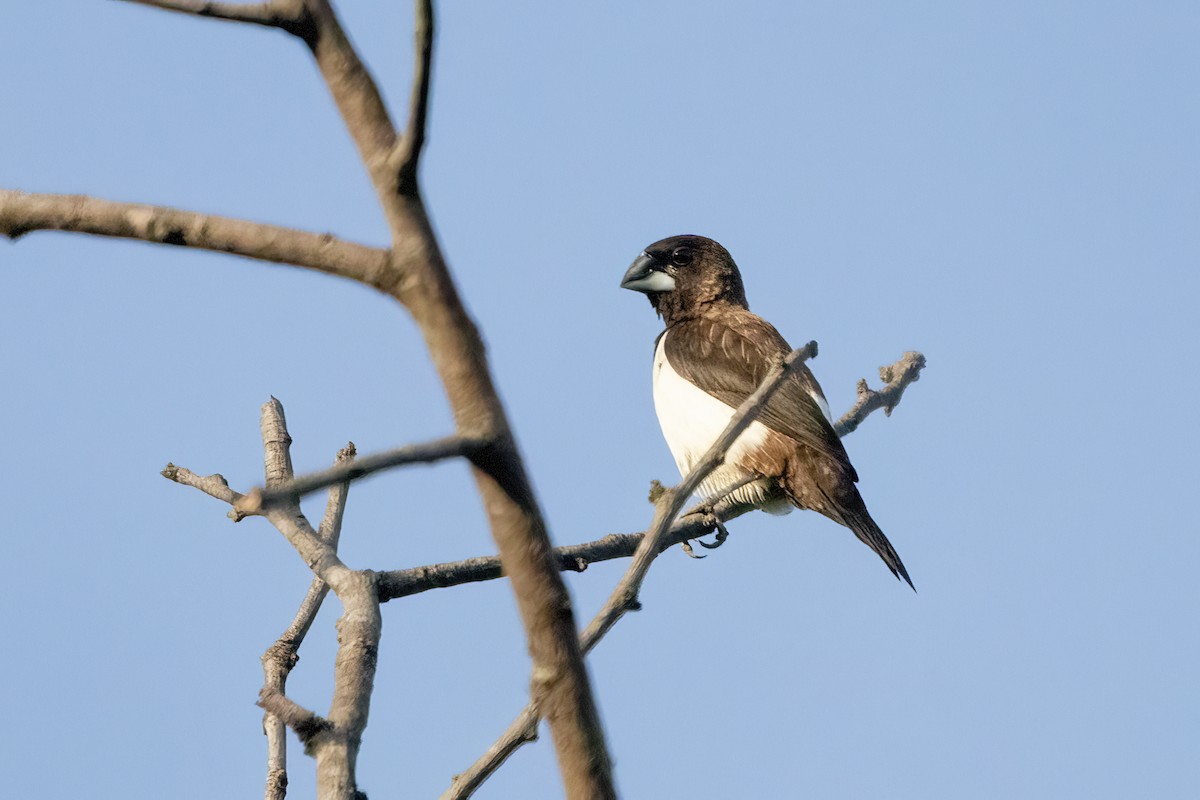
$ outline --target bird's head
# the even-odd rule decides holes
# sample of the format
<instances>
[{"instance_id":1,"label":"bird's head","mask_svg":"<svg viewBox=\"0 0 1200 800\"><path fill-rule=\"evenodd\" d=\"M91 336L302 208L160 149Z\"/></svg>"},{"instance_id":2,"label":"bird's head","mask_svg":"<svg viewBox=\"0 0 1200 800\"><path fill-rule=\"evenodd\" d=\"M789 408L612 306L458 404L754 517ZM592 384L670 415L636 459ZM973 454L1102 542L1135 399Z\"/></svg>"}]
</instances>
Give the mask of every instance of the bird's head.
<instances>
[{"instance_id":1,"label":"bird's head","mask_svg":"<svg viewBox=\"0 0 1200 800\"><path fill-rule=\"evenodd\" d=\"M746 308L746 301L740 273L728 251L716 241L698 235L681 235L663 239L646 247L627 270L621 282L621 287L646 294L652 305L667 324L699 314L710 304L726 302Z\"/></svg>"}]
</instances>

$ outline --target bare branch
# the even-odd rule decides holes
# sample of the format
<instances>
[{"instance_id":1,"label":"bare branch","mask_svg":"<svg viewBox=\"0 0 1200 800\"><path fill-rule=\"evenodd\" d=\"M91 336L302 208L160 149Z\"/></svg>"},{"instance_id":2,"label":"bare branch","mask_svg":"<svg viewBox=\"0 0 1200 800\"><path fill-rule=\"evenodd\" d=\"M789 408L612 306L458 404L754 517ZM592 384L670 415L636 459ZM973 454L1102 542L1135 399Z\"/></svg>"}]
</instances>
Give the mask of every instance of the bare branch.
<instances>
[{"instance_id":1,"label":"bare branch","mask_svg":"<svg viewBox=\"0 0 1200 800\"><path fill-rule=\"evenodd\" d=\"M215 474L208 476L199 476L185 468L168 463L161 473L166 478L177 483L197 489L217 499L232 505L241 500L243 495L231 489L223 475Z\"/></svg>"},{"instance_id":2,"label":"bare branch","mask_svg":"<svg viewBox=\"0 0 1200 800\"><path fill-rule=\"evenodd\" d=\"M291 264L375 285L388 262L388 251L340 240L329 234L320 234L260 223L160 206L115 202L82 195L37 194L0 189L0 234L16 239L32 231L49 230L83 233L204 249L276 263Z\"/></svg>"},{"instance_id":3,"label":"bare branch","mask_svg":"<svg viewBox=\"0 0 1200 800\"><path fill-rule=\"evenodd\" d=\"M268 482L267 489L252 489L239 503L238 509L245 514L259 513L272 506L288 502L323 488L353 481L377 472L409 464L430 463L456 457L470 457L481 451L487 444L481 440L452 436L424 443L400 447L307 475L293 481Z\"/></svg>"},{"instance_id":4,"label":"bare branch","mask_svg":"<svg viewBox=\"0 0 1200 800\"><path fill-rule=\"evenodd\" d=\"M338 547L349 488L349 481L331 486L327 501L325 514L318 529L318 534L322 540L327 542L334 548ZM338 451L335 457L335 466L345 464L354 460L357 455L357 448L353 442L348 442L347 446Z\"/></svg>"},{"instance_id":5,"label":"bare branch","mask_svg":"<svg viewBox=\"0 0 1200 800\"><path fill-rule=\"evenodd\" d=\"M720 436L677 486L664 492L656 501L654 519L650 528L638 546L631 564L603 607L580 635L580 646L584 653L588 653L626 612L640 608L637 595L651 564L661 550L664 537L687 500L709 473L723 462L729 448L754 420L797 364L817 355L817 342L810 342L804 347L793 351L766 376L758 388L741 404ZM534 699L491 748L465 772L455 777L449 790L442 795L442 800L459 800L470 796L513 752L536 735L538 706Z\"/></svg>"},{"instance_id":6,"label":"bare branch","mask_svg":"<svg viewBox=\"0 0 1200 800\"><path fill-rule=\"evenodd\" d=\"M328 592L327 584L315 576L292 622L272 646L262 656L264 683L261 696L272 694L285 695L287 677L299 659L298 651ZM263 727L267 740L267 774L265 800L284 800L287 785L286 726L284 720L267 711L264 715ZM340 535L349 485L344 483L331 487L324 517L317 534L320 538L336 549ZM335 465L349 462L355 457L355 448L352 442L336 454Z\"/></svg>"},{"instance_id":7,"label":"bare branch","mask_svg":"<svg viewBox=\"0 0 1200 800\"><path fill-rule=\"evenodd\" d=\"M290 451L292 439L287 430L284 409L278 399L272 396L262 409L262 437L264 448L265 481L268 487L276 487L290 483L294 476L294 471Z\"/></svg>"},{"instance_id":8,"label":"bare branch","mask_svg":"<svg viewBox=\"0 0 1200 800\"><path fill-rule=\"evenodd\" d=\"M288 24L297 22L300 8L297 3L286 0L248 4L221 2L209 2L205 0L124 0L128 2L178 12L218 19L256 24L265 26L285 28Z\"/></svg>"},{"instance_id":9,"label":"bare branch","mask_svg":"<svg viewBox=\"0 0 1200 800\"><path fill-rule=\"evenodd\" d=\"M539 719L531 704L523 709L498 740L492 744L472 767L462 774L453 777L451 786L440 796L439 800L460 800L471 797L478 788L518 749L523 745L537 740L537 728Z\"/></svg>"},{"instance_id":10,"label":"bare branch","mask_svg":"<svg viewBox=\"0 0 1200 800\"><path fill-rule=\"evenodd\" d=\"M434 589L497 579L504 576L499 556L486 556L457 561L378 573L378 583L381 603ZM594 541L554 548L553 555L560 571L583 572L590 564L632 556L645 536L645 532L609 534ZM716 529L713 515L693 514L681 518L673 524L660 545L660 553L674 545L710 534ZM714 515L724 522L751 509L747 507L736 510L731 506L718 506Z\"/></svg>"},{"instance_id":11,"label":"bare branch","mask_svg":"<svg viewBox=\"0 0 1200 800\"><path fill-rule=\"evenodd\" d=\"M286 749L276 720L295 730L317 761L319 797L354 798L355 792L354 768L368 714L382 624L373 572L352 570L339 559L336 549L348 486L344 483L331 491L320 533L312 529L294 496L265 510L263 515L284 535L317 576L291 625L263 657L264 681L259 704L268 714L263 728L268 737L267 798L279 797L286 788ZM338 623L339 646L335 669L334 697L328 718L322 718L286 697L283 690L288 672L297 660L296 652L312 622L329 585L342 601L344 612ZM267 486L287 485L292 477L290 439L281 402L273 398L262 407L262 433ZM198 478L188 471L169 464L163 475L175 481L200 488L217 498L233 504L244 496L230 490L221 476ZM339 463L354 457L352 444L338 453Z\"/></svg>"},{"instance_id":12,"label":"bare branch","mask_svg":"<svg viewBox=\"0 0 1200 800\"><path fill-rule=\"evenodd\" d=\"M426 134L426 125L431 78L433 40L435 33L435 22L432 0L416 0L415 42L415 65L408 120L404 135L397 144L392 160L399 180L398 191L403 194L416 194L419 188L417 177L419 161Z\"/></svg>"},{"instance_id":13,"label":"bare branch","mask_svg":"<svg viewBox=\"0 0 1200 800\"><path fill-rule=\"evenodd\" d=\"M900 400L906 388L919 379L920 373L926 364L925 357L920 352L908 351L893 365L879 368L880 378L886 385L878 391L871 390L865 379L859 381L857 387L857 400L850 410L840 418L834 427L840 437L854 431L871 412L879 408L883 408L885 415L889 416Z\"/></svg>"}]
</instances>

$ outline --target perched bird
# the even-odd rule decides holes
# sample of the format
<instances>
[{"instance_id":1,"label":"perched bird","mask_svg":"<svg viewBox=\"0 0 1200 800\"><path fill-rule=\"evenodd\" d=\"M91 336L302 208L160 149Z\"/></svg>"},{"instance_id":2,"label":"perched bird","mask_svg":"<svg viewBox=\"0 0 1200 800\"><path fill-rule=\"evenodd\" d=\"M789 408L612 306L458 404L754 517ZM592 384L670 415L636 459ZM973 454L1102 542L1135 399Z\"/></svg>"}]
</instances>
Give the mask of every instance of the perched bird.
<instances>
[{"instance_id":1,"label":"perched bird","mask_svg":"<svg viewBox=\"0 0 1200 800\"><path fill-rule=\"evenodd\" d=\"M728 251L717 242L701 236L685 235L666 238L645 248L623 276L621 287L644 293L667 327L656 340L653 364L653 395L659 423L681 474L686 475L726 427L735 409L758 387L770 369L792 349L773 326L749 310L739 270ZM723 463L700 485L700 494L711 501L725 496L776 513L789 513L793 507L817 511L851 530L884 561L893 574L913 585L903 563L878 525L873 521L855 484L859 478L834 428L824 394L808 367L800 363L755 420L730 449Z\"/></svg>"}]
</instances>

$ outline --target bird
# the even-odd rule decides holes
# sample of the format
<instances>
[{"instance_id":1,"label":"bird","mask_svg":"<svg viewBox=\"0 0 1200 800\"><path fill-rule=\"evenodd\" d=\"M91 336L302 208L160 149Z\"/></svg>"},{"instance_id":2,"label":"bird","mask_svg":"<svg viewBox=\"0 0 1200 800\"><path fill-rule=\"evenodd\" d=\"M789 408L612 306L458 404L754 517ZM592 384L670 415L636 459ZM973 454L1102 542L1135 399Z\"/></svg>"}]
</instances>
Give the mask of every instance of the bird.
<instances>
[{"instance_id":1,"label":"bird","mask_svg":"<svg viewBox=\"0 0 1200 800\"><path fill-rule=\"evenodd\" d=\"M638 255L621 280L620 287L645 294L665 326L655 342L652 372L654 405L662 432L681 474L686 476L724 429L737 408L792 349L774 326L749 310L741 274L730 253L717 241L698 235L678 235L654 242ZM858 476L834 427L825 395L808 366L799 363L744 433L730 447L723 462L699 485L698 494L711 503L725 497L778 515L797 508L815 511L846 527L877 554L896 577L914 585L897 552L871 516L857 487Z\"/></svg>"}]
</instances>

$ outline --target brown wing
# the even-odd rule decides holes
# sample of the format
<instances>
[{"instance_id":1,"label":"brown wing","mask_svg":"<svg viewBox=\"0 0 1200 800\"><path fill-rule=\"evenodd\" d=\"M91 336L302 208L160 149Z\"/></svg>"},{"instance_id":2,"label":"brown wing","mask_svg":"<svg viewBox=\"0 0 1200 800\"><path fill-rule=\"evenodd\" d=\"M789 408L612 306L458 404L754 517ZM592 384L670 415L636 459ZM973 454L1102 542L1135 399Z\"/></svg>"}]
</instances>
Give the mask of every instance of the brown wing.
<instances>
[{"instance_id":1,"label":"brown wing","mask_svg":"<svg viewBox=\"0 0 1200 800\"><path fill-rule=\"evenodd\" d=\"M665 343L665 354L672 367L680 376L735 409L759 386L777 359L790 352L791 348L774 327L753 313L742 309L729 309L717 314L680 321L671 327ZM812 395L824 396L810 370L803 363L795 369L756 419L765 426L813 449L837 463L854 482L858 479L841 442Z\"/></svg>"}]
</instances>

